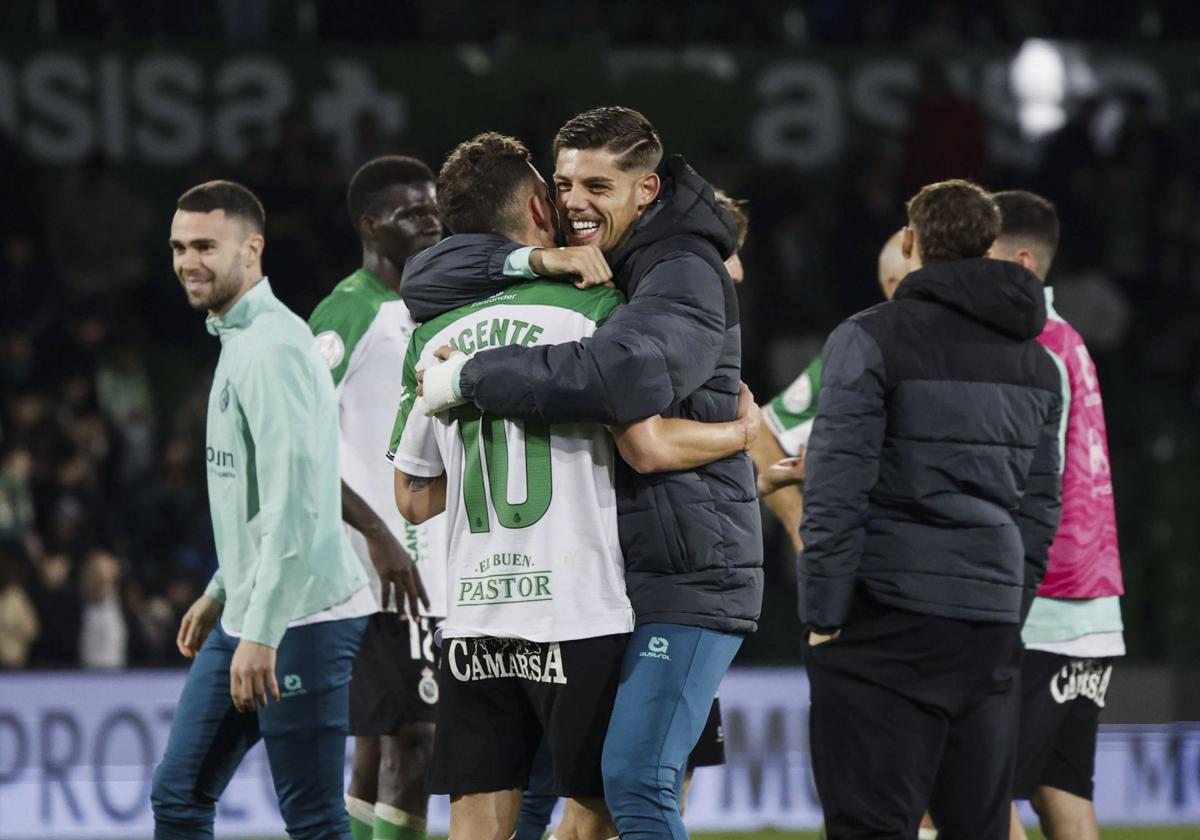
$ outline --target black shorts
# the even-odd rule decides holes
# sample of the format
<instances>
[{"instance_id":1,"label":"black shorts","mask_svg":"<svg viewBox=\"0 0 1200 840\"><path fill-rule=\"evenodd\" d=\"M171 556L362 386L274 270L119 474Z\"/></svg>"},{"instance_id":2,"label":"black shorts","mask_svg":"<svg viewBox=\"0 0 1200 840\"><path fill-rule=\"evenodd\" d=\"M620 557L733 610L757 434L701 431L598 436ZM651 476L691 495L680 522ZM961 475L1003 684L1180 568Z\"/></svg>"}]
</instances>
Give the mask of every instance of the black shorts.
<instances>
[{"instance_id":1,"label":"black shorts","mask_svg":"<svg viewBox=\"0 0 1200 840\"><path fill-rule=\"evenodd\" d=\"M440 679L442 692L430 779L432 793L457 795L527 788L533 760L544 734L553 764L554 794L575 798L603 797L601 756L618 684L628 633L556 643L538 643L515 639L461 638L443 640Z\"/></svg>"},{"instance_id":2,"label":"black shorts","mask_svg":"<svg viewBox=\"0 0 1200 840\"><path fill-rule=\"evenodd\" d=\"M379 612L370 617L353 665L349 709L350 733L355 736L393 735L401 725L435 721L439 692L433 644L433 635L441 619L422 618L417 621L393 613Z\"/></svg>"},{"instance_id":3,"label":"black shorts","mask_svg":"<svg viewBox=\"0 0 1200 840\"><path fill-rule=\"evenodd\" d=\"M713 702L703 731L701 735L689 756L687 766L689 770L698 767L722 765L726 763L725 745L719 698L718 696Z\"/></svg>"},{"instance_id":4,"label":"black shorts","mask_svg":"<svg viewBox=\"0 0 1200 840\"><path fill-rule=\"evenodd\" d=\"M1059 789L1088 800L1092 799L1096 744L1099 718L1112 672L1111 659L1076 658L1034 650L1027 650L1022 665L1022 700L1018 756L1014 785L1014 799L1030 799L1038 787L1046 786Z\"/></svg>"}]
</instances>

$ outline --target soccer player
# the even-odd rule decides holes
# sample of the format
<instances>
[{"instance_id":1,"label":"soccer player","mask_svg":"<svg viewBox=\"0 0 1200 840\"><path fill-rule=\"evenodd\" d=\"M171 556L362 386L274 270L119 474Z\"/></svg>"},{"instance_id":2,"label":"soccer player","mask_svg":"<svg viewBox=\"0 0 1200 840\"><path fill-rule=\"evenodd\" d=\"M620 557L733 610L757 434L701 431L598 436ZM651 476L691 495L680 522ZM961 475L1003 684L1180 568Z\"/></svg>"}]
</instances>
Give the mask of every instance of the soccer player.
<instances>
[{"instance_id":1,"label":"soccer player","mask_svg":"<svg viewBox=\"0 0 1200 840\"><path fill-rule=\"evenodd\" d=\"M339 283L315 309L309 323L332 374L339 401L343 515L353 544L372 584L380 610L370 617L355 663L350 689L350 733L356 736L354 763L346 799L354 840L419 840L425 836L428 795L424 788L438 694L432 636L445 609L445 563L437 551L439 519L418 527L405 522L395 508L390 471L379 469L379 453L386 450L404 387L400 373L415 324L398 294L405 259L441 239L433 174L423 162L408 157L384 156L365 163L352 177L347 192L348 212L362 243L362 267Z\"/></svg>"},{"instance_id":2,"label":"soccer player","mask_svg":"<svg viewBox=\"0 0 1200 840\"><path fill-rule=\"evenodd\" d=\"M1016 755L1020 629L1042 577L1061 511L1061 437L1065 412L1059 364L1036 340L1047 319L1038 278L1018 265L983 258L1000 231L1000 212L989 195L968 181L949 181L927 186L910 200L903 247L914 268L890 302L865 310L837 327L825 345L820 402L806 457L805 502L799 575L801 616L807 625L813 771L830 839L855 837L915 837L926 806L946 836L995 840L1008 838L1012 771Z\"/></svg>"},{"instance_id":3,"label":"soccer player","mask_svg":"<svg viewBox=\"0 0 1200 840\"><path fill-rule=\"evenodd\" d=\"M804 510L801 489L795 484L803 479L803 457L817 409L817 399L820 389L821 357L817 356L791 385L763 407L764 420L771 434L760 434L750 452L758 471L758 487L760 496L782 523L797 552L803 548L798 531ZM909 271L909 264L902 251L902 228L886 241L878 257L878 280L885 300L891 300L897 287Z\"/></svg>"},{"instance_id":4,"label":"soccer player","mask_svg":"<svg viewBox=\"0 0 1200 840\"><path fill-rule=\"evenodd\" d=\"M750 451L758 471L759 495L783 524L797 552L803 549L799 530L803 512L803 499L800 485L804 477L804 453L816 414L820 382L821 360L819 354L792 384L763 407L764 419L772 434L758 436ZM910 270L909 260L903 255L903 227L887 239L878 256L877 278L885 300L891 300L901 282ZM919 840L936 840L938 833L929 814L924 814L917 836Z\"/></svg>"},{"instance_id":5,"label":"soccer player","mask_svg":"<svg viewBox=\"0 0 1200 840\"><path fill-rule=\"evenodd\" d=\"M549 762L549 754L544 749L539 751L535 761L529 789L524 794L515 840L541 840L549 823L558 798L552 793L552 778L547 769ZM679 801L680 812L682 816L695 768L701 766L718 766L725 763L724 733L718 695L714 700L703 730L688 758L683 786ZM737 228L737 243L735 253L724 262L733 284L738 285L744 281L744 269L739 255L748 231L749 220L744 208L744 202L734 199L719 189L714 189L714 195L718 203L731 213ZM551 836L550 840L567 840L573 836L573 828L567 820Z\"/></svg>"},{"instance_id":6,"label":"soccer player","mask_svg":"<svg viewBox=\"0 0 1200 840\"><path fill-rule=\"evenodd\" d=\"M375 599L340 523L337 404L329 374L306 324L276 299L261 269L265 215L261 203L245 186L214 180L192 188L179 197L169 236L176 273L192 308L208 312L207 329L222 342L208 406L206 446L208 492L219 566L206 590L183 617L176 642L183 655L194 660L174 716L165 755L155 773L152 790L156 840L212 838L215 804L248 749L263 738L282 815L290 837L306 840L351 840L342 797L349 684L353 659Z\"/></svg>"},{"instance_id":7,"label":"soccer player","mask_svg":"<svg viewBox=\"0 0 1200 840\"><path fill-rule=\"evenodd\" d=\"M433 363L433 350L449 342L469 353L484 347L568 340L590 335L622 301L615 289L581 291L562 284L539 283L448 313L423 325L416 333L404 369L405 391L389 454L396 464L396 503L411 522L446 508L451 590L443 632L442 693L431 778L432 791L451 795L451 838L507 838L512 834L534 752L544 732L553 761L556 788L586 812L583 836L599 840L615 835L603 798L600 758L624 649L634 621L624 585L611 476L614 460L611 441L601 425L556 426L506 422L465 406L443 418L428 417L416 397L416 369ZM553 246L555 229L552 204L523 143L492 133L458 145L442 167L438 184L443 215L450 230L467 233L493 231L517 240Z\"/></svg>"},{"instance_id":8,"label":"soccer player","mask_svg":"<svg viewBox=\"0 0 1200 840\"><path fill-rule=\"evenodd\" d=\"M1020 734L1014 790L1017 799L1030 799L1046 836L1052 840L1094 840L1100 836L1092 798L1098 721L1112 673L1112 658L1125 654L1119 598L1123 589L1103 406L1095 368L1081 336L1053 309L1053 289L1046 279L1059 242L1059 221L1053 203L1023 190L993 194L1002 216L1001 232L990 252L993 257L1019 263L1043 281L1048 317L1039 341L1058 358L1068 374L1070 397L1065 444L1062 523L1049 551L1048 568L1021 634L1027 650L1022 661L1022 700ZM1012 836L1023 840L1025 834L1013 807Z\"/></svg>"},{"instance_id":9,"label":"soccer player","mask_svg":"<svg viewBox=\"0 0 1200 840\"><path fill-rule=\"evenodd\" d=\"M414 410L411 395L402 406L396 434L397 499L407 516L419 517L450 503L451 601L444 637L451 640L443 669L443 697L434 760L433 784L452 793L452 835L509 837L541 729L546 734L558 792L574 797L578 837L607 837L613 834L601 796L600 753L632 616L625 596L612 481L612 445L602 427L592 424L551 425L500 421L466 405L435 421ZM465 235L494 230L515 240L551 247L555 238L555 213L544 182L528 162L528 151L514 139L488 133L458 147L439 175L439 204L448 227ZM438 344L450 341L470 354L491 346L561 341L591 333L623 299L614 291L583 293L561 284L541 283L518 286L427 322L417 334L405 369L406 381L415 389L417 368L431 363ZM710 425L654 417L652 421L612 430L623 456L638 470L679 470L744 449L755 430L738 423ZM497 685L475 684L498 674L457 671L454 656L485 657L492 648L560 669L552 684L522 672ZM450 470L448 490L443 465L464 462L466 471ZM497 725L515 712L525 725ZM462 243L449 240L439 248L453 254ZM752 394L742 392L741 403L753 409Z\"/></svg>"},{"instance_id":10,"label":"soccer player","mask_svg":"<svg viewBox=\"0 0 1200 840\"><path fill-rule=\"evenodd\" d=\"M562 127L555 139L557 201L569 245L596 245L612 263L615 283L630 299L589 340L558 345L491 349L432 368L425 377L426 398L435 409L466 399L488 414L530 421L563 423L587 421L618 425L659 414L712 422L734 419L739 394L740 332L736 295L723 263L734 251L737 229L727 211L716 203L711 187L677 155L664 159L660 138L644 115L624 107L602 107L575 116ZM605 794L623 839L687 837L678 808L686 760L706 721L712 699L745 634L756 629L762 594L761 526L749 459L738 454L695 469L648 475L621 468L617 474L621 542L626 562L626 583L639 621L627 652L604 758ZM461 256L462 296L471 301L483 289L503 289L514 281L498 269L527 261L530 254L510 243L485 245L476 253ZM419 319L417 306L435 314L457 302L444 282L447 266L429 269L438 249L430 249L407 265L404 298Z\"/></svg>"}]
</instances>

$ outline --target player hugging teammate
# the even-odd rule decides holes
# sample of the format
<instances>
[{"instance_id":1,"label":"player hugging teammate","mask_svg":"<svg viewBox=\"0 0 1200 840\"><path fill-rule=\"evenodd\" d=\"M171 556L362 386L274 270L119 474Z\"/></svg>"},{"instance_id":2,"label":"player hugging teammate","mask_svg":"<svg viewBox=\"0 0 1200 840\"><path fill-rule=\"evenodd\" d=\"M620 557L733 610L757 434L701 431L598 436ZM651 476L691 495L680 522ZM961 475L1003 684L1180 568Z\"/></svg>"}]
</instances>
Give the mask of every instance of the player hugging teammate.
<instances>
[{"instance_id":1,"label":"player hugging teammate","mask_svg":"<svg viewBox=\"0 0 1200 840\"><path fill-rule=\"evenodd\" d=\"M435 178L422 162L392 155L364 164L348 186L348 211L362 242L362 267L337 285L310 318L311 337L274 297L261 271L264 210L246 189L220 181L181 196L171 235L177 273L189 300L223 344L209 411L210 500L222 567L182 623L178 647L195 661L153 790L157 837L210 836L215 801L249 745L264 738L290 835L361 840L423 840L429 791L451 795L451 840L540 838L555 796L570 797L558 840L686 838L679 811L701 732L720 733L714 695L745 634L756 630L762 583L758 501L748 451L760 462L759 490L797 536L806 468L798 459L815 427L805 562L813 685L826 721L813 731L832 838L852 835L885 797L860 793L896 777L844 756L884 749L862 734L863 707L896 724L896 680L880 680L882 702L858 708L862 668L846 651L882 649L902 633L863 634L875 619L913 623L944 647L948 663L964 648L947 621L1003 639L1005 675L1019 654L1015 626L1027 612L1019 752L1004 745L990 758L986 808L940 783L934 800L948 834L985 823L974 835L998 838L1008 829L1006 777L1017 764L1017 795L1031 798L1050 837L1096 837L1090 781L1099 708L1121 641L1120 581L1100 397L1082 339L1055 314L1045 279L1059 233L1053 206L1028 193L987 194L961 181L926 188L926 203L957 194L983 214L967 252L936 250L955 228L935 213L892 237L879 260L885 303L843 326L825 371L819 360L766 410L771 433L755 444L762 415L739 378L741 337L735 292L745 219L679 157L665 157L657 133L641 113L602 107L571 118L555 137L555 197L519 140L489 132L457 146ZM1036 398L1042 433L1069 407L1066 435L1038 434L1037 498L1019 487L991 506L1008 511L1003 608L963 613L952 584L934 593L948 602L926 614L878 583L948 577L942 567L893 574L877 544L832 573L830 545L866 522L838 500L850 488L863 509L885 471L835 469L837 458L883 441L892 392L928 376L893 377L917 338L880 347L864 325L911 328L916 313L997 346L1026 366L1011 377ZM936 346L963 366L945 393L1005 391L978 357ZM1049 548L1049 573L1032 598L1056 518L1059 450L1066 452L1064 535ZM912 789L891 836L914 834L929 792ZM1016 693L1008 680L1001 691L984 685L997 719L1013 724ZM345 730L357 736L352 784L339 810ZM946 764L945 756L900 750L920 772ZM966 668L946 667L940 675L957 691ZM922 547L913 562L944 563ZM972 315L983 291L996 303ZM972 667L997 673L980 653ZM947 398L948 418L967 402ZM1010 306L1015 283L1024 309Z\"/></svg>"}]
</instances>

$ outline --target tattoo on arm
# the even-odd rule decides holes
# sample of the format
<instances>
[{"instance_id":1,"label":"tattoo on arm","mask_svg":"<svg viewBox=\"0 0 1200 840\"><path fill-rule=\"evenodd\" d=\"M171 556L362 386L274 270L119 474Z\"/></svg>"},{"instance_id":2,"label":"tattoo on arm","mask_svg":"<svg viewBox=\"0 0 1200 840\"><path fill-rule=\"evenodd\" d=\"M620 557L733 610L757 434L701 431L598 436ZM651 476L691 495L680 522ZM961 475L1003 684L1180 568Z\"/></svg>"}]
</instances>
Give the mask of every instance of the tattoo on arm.
<instances>
[{"instance_id":1,"label":"tattoo on arm","mask_svg":"<svg viewBox=\"0 0 1200 840\"><path fill-rule=\"evenodd\" d=\"M406 476L407 488L413 492L421 492L428 489L434 480L433 478L410 476Z\"/></svg>"}]
</instances>

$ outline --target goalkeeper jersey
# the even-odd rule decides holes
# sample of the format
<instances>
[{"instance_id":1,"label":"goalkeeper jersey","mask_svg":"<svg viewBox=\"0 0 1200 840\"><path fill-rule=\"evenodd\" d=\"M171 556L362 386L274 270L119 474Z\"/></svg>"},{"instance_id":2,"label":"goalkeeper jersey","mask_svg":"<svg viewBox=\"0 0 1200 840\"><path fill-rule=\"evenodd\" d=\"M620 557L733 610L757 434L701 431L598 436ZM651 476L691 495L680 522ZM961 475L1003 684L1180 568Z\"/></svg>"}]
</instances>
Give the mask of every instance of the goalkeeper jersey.
<instances>
[{"instance_id":1,"label":"goalkeeper jersey","mask_svg":"<svg viewBox=\"0 0 1200 840\"><path fill-rule=\"evenodd\" d=\"M821 374L821 359L819 355L788 388L770 401L763 411L764 419L785 453L790 456L796 456L807 445L817 411Z\"/></svg>"},{"instance_id":2,"label":"goalkeeper jersey","mask_svg":"<svg viewBox=\"0 0 1200 840\"><path fill-rule=\"evenodd\" d=\"M445 637L489 636L551 642L631 632L635 618L625 591L623 561L617 530L613 444L605 428L596 424L547 425L486 416L469 404L430 418L424 414L424 403L416 397L416 371L435 363L434 351L447 344L467 353L509 345L534 346L587 339L624 298L612 289L580 291L569 285L542 281L515 286L475 304L457 309L420 326L410 345L404 371L405 390L388 453L398 471L427 478L447 473L446 510L449 559Z\"/></svg>"},{"instance_id":3,"label":"goalkeeper jersey","mask_svg":"<svg viewBox=\"0 0 1200 840\"><path fill-rule=\"evenodd\" d=\"M417 565L432 607L427 611L422 607L422 614L444 616L445 566L438 548L443 518L437 517L417 527L406 522L398 512L394 501L393 472L379 455L387 447L403 388L402 371L411 336L417 327L399 295L367 270L360 270L341 281L315 309L309 320L318 347L332 374L339 403L339 449L342 478L384 522ZM376 600L380 600L381 586L362 535L346 525L351 542L369 578ZM398 603L393 592L388 606L395 612Z\"/></svg>"}]
</instances>

